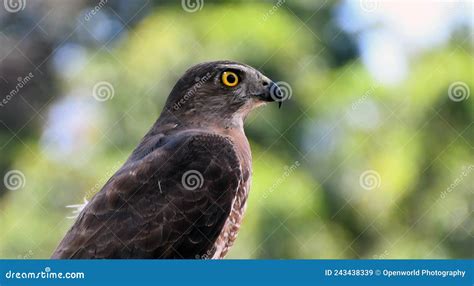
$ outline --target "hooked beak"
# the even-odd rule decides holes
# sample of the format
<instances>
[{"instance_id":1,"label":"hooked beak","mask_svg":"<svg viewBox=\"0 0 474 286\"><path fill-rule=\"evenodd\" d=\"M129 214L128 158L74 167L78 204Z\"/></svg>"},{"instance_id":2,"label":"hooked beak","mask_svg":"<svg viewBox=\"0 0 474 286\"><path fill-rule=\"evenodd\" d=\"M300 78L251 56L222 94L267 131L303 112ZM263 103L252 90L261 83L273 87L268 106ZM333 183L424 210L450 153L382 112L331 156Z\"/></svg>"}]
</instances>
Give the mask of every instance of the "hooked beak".
<instances>
[{"instance_id":1,"label":"hooked beak","mask_svg":"<svg viewBox=\"0 0 474 286\"><path fill-rule=\"evenodd\" d=\"M270 102L278 102L280 109L284 99L283 94L281 90L278 86L277 84L272 81L268 81L263 83L264 87L265 85L264 92L257 95L258 98L263 101Z\"/></svg>"}]
</instances>

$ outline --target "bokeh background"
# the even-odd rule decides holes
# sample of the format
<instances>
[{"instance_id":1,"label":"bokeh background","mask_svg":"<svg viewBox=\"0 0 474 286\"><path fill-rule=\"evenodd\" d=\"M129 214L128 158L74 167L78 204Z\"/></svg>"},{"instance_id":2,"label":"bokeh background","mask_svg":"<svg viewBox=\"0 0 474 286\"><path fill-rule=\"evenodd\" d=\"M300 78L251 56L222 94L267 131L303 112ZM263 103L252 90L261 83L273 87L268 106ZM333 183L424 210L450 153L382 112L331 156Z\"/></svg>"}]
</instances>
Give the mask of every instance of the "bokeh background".
<instances>
[{"instance_id":1,"label":"bokeh background","mask_svg":"<svg viewBox=\"0 0 474 286\"><path fill-rule=\"evenodd\" d=\"M0 6L0 213L0 258L48 258L73 221L74 207L91 198L121 165L158 116L173 85L187 68L204 60L231 59L252 65L283 85L288 98L280 111L275 104L257 110L246 121L246 131L251 143L254 161L253 185L246 215L238 240L228 257L235 258L474 258L473 192L474 188L474 25L473 3L469 1L450 3L419 1L394 2L368 1L201 1L110 1L10 0Z\"/></svg>"}]
</instances>

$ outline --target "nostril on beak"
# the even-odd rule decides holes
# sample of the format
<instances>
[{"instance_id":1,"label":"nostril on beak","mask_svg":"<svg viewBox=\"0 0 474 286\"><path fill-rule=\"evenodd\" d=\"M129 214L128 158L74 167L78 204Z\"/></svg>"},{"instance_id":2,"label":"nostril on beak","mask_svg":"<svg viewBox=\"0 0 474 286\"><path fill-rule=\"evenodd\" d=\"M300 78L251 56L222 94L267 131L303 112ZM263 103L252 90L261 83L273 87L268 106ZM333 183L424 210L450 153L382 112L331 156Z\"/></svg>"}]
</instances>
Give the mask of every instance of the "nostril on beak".
<instances>
[{"instance_id":1,"label":"nostril on beak","mask_svg":"<svg viewBox=\"0 0 474 286\"><path fill-rule=\"evenodd\" d=\"M269 85L269 82L265 81L264 82L263 80L262 85L265 86Z\"/></svg>"}]
</instances>

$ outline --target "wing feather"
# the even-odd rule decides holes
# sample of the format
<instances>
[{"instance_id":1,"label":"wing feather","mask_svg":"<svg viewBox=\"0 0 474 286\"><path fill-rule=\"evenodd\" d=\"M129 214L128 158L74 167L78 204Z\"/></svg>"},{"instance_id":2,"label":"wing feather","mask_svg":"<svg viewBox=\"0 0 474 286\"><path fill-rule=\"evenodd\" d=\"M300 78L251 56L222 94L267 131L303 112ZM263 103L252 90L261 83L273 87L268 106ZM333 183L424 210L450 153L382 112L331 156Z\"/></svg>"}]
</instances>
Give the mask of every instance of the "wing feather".
<instances>
[{"instance_id":1,"label":"wing feather","mask_svg":"<svg viewBox=\"0 0 474 286\"><path fill-rule=\"evenodd\" d=\"M106 184L93 198L81 213L54 253L52 258L192 258L203 255L212 248L230 212L233 200L242 177L237 156L232 142L229 138L217 135L200 133L196 134L179 136L156 148L148 148L152 151L139 158L128 161ZM185 187L181 181L185 172L192 170L202 175L202 186L194 190ZM149 140L154 143L163 140Z\"/></svg>"}]
</instances>

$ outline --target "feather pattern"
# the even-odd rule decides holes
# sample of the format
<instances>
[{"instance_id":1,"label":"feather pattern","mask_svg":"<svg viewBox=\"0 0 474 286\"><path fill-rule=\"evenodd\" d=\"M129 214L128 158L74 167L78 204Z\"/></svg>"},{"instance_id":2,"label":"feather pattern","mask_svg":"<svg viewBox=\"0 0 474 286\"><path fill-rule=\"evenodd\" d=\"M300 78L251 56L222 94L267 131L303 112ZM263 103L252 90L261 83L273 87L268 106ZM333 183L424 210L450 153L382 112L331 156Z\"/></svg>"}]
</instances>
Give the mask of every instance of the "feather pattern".
<instances>
[{"instance_id":1,"label":"feather pattern","mask_svg":"<svg viewBox=\"0 0 474 286\"><path fill-rule=\"evenodd\" d=\"M232 141L228 137L212 134L199 133L178 135L167 143L140 159L127 162L91 201L82 212L53 255L53 258L188 258L205 257L216 241L231 210L235 196L239 191L239 186L244 185L240 163ZM191 190L182 184L182 177L185 170L194 170L202 174L203 181L200 189Z\"/></svg>"}]
</instances>

